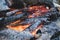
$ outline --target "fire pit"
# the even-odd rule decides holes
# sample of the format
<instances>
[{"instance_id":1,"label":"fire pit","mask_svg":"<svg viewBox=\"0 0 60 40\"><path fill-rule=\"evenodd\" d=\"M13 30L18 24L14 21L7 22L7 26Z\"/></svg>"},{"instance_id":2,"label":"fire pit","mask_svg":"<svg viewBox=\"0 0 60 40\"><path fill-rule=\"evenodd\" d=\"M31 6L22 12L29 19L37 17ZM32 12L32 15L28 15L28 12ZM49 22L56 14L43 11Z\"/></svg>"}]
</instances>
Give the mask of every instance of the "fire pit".
<instances>
[{"instance_id":1,"label":"fire pit","mask_svg":"<svg viewBox=\"0 0 60 40\"><path fill-rule=\"evenodd\" d=\"M59 17L59 12L57 8L52 6L49 6L47 3L43 2L46 4L42 4L44 3L38 5L38 3L34 5L29 6L25 8L19 9L13 9L15 10L9 9L12 10L6 13L5 13L5 17L3 14L3 17L0 18L0 22L1 26L0 24L1 28L4 28L4 30L1 30L0 33L0 39L3 40L40 40L40 39L43 40L49 40L54 33L56 33L57 30L58 32L60 28L56 26L58 25L55 24L56 19L60 18ZM1 11L0 13L2 13L7 12L5 11ZM41 37L45 36L44 37L44 38ZM48 38L45 37L46 35L47 37ZM38 37L39 39L37 39ZM2 24L3 24L3 25L2 26ZM48 37L48 35L49 35L49 36Z\"/></svg>"}]
</instances>

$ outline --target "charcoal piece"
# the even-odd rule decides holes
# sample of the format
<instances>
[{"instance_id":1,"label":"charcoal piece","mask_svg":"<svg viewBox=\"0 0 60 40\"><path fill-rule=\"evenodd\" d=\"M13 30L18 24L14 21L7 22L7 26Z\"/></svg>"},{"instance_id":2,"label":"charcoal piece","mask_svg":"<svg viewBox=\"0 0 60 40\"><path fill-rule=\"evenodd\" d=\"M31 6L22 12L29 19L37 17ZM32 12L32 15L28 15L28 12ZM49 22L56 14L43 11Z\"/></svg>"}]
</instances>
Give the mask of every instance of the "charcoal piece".
<instances>
[{"instance_id":1,"label":"charcoal piece","mask_svg":"<svg viewBox=\"0 0 60 40\"><path fill-rule=\"evenodd\" d=\"M4 20L4 18L0 18L0 31L4 29L6 29L6 28L3 22Z\"/></svg>"},{"instance_id":2,"label":"charcoal piece","mask_svg":"<svg viewBox=\"0 0 60 40\"><path fill-rule=\"evenodd\" d=\"M30 38L30 40L37 40L35 39L37 38L34 37Z\"/></svg>"},{"instance_id":3,"label":"charcoal piece","mask_svg":"<svg viewBox=\"0 0 60 40\"><path fill-rule=\"evenodd\" d=\"M29 6L36 5L43 5L44 4L50 7L54 7L54 6L51 0L26 0L28 1L23 0L27 5L27 6L31 5Z\"/></svg>"},{"instance_id":4,"label":"charcoal piece","mask_svg":"<svg viewBox=\"0 0 60 40\"><path fill-rule=\"evenodd\" d=\"M7 16L11 16L20 10L12 10L14 11L7 12L6 15Z\"/></svg>"},{"instance_id":5,"label":"charcoal piece","mask_svg":"<svg viewBox=\"0 0 60 40\"><path fill-rule=\"evenodd\" d=\"M51 8L50 11L47 12L45 16L46 17L48 18L48 21L56 21L59 16L60 15L58 10L56 9L58 8L53 7L55 8Z\"/></svg>"},{"instance_id":6,"label":"charcoal piece","mask_svg":"<svg viewBox=\"0 0 60 40\"><path fill-rule=\"evenodd\" d=\"M36 22L36 20L40 19L38 18L28 18L26 19L22 22L19 24L30 24L28 23L32 24Z\"/></svg>"},{"instance_id":7,"label":"charcoal piece","mask_svg":"<svg viewBox=\"0 0 60 40\"><path fill-rule=\"evenodd\" d=\"M28 18L19 24L30 24L28 23L33 24L34 23L38 20L42 22L44 23L49 21L47 19L49 18L45 18L41 17L43 18L39 17L35 17L37 18ZM44 21L45 22L43 22L43 21Z\"/></svg>"},{"instance_id":8,"label":"charcoal piece","mask_svg":"<svg viewBox=\"0 0 60 40\"><path fill-rule=\"evenodd\" d=\"M24 2L20 0L5 0L7 5L11 8L19 9L24 8Z\"/></svg>"},{"instance_id":9,"label":"charcoal piece","mask_svg":"<svg viewBox=\"0 0 60 40\"><path fill-rule=\"evenodd\" d=\"M36 33L36 34L35 38L38 39L42 34L41 30L39 29Z\"/></svg>"},{"instance_id":10,"label":"charcoal piece","mask_svg":"<svg viewBox=\"0 0 60 40\"><path fill-rule=\"evenodd\" d=\"M6 13L11 11L9 10L4 10L0 11L0 17L6 17Z\"/></svg>"},{"instance_id":11,"label":"charcoal piece","mask_svg":"<svg viewBox=\"0 0 60 40\"><path fill-rule=\"evenodd\" d=\"M6 25L7 25L14 21L18 19L20 19L26 14L24 13L14 16L5 17L4 19L4 17L0 18L1 19L0 22L0 30L3 29L7 28L6 27ZM1 29L1 27L2 27L2 28Z\"/></svg>"},{"instance_id":12,"label":"charcoal piece","mask_svg":"<svg viewBox=\"0 0 60 40\"><path fill-rule=\"evenodd\" d=\"M51 0L39 0L37 4L38 5L44 5L49 7L50 8L54 7L54 6Z\"/></svg>"},{"instance_id":13,"label":"charcoal piece","mask_svg":"<svg viewBox=\"0 0 60 40\"><path fill-rule=\"evenodd\" d=\"M14 11L7 10L3 10L1 11L0 12L0 17L4 17L11 16L20 10L12 10Z\"/></svg>"},{"instance_id":14,"label":"charcoal piece","mask_svg":"<svg viewBox=\"0 0 60 40\"><path fill-rule=\"evenodd\" d=\"M52 23L48 25L44 25L44 28L41 29L41 32L46 32L51 36L57 32L57 30L58 32L60 28L54 23Z\"/></svg>"},{"instance_id":15,"label":"charcoal piece","mask_svg":"<svg viewBox=\"0 0 60 40\"><path fill-rule=\"evenodd\" d=\"M60 40L59 38L60 34L60 31L56 32L56 33L52 35L51 40L55 40L54 39L57 38L56 40L59 39Z\"/></svg>"},{"instance_id":16,"label":"charcoal piece","mask_svg":"<svg viewBox=\"0 0 60 40\"><path fill-rule=\"evenodd\" d=\"M27 28L26 31L32 31L36 29L41 23L41 21L38 21L34 23L35 24L29 25L31 26Z\"/></svg>"},{"instance_id":17,"label":"charcoal piece","mask_svg":"<svg viewBox=\"0 0 60 40\"><path fill-rule=\"evenodd\" d=\"M39 30L35 33L37 34L41 33L41 30Z\"/></svg>"},{"instance_id":18,"label":"charcoal piece","mask_svg":"<svg viewBox=\"0 0 60 40\"><path fill-rule=\"evenodd\" d=\"M5 17L4 20L5 25L7 23L8 24L10 22L14 21L18 19L20 19L26 14L24 13L14 16Z\"/></svg>"}]
</instances>

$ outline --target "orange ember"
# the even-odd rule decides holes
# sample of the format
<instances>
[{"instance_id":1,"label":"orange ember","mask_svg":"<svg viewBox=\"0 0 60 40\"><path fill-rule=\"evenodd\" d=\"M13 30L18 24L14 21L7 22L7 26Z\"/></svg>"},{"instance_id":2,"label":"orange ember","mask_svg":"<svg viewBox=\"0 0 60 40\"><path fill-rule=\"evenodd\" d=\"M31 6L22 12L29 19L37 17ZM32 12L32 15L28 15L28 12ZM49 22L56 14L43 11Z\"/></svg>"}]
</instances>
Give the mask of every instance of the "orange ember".
<instances>
[{"instance_id":1,"label":"orange ember","mask_svg":"<svg viewBox=\"0 0 60 40\"><path fill-rule=\"evenodd\" d=\"M50 9L48 7L48 9L43 5L39 6L35 6L29 7L29 11L31 11L35 10L36 11L40 10L42 12L46 12Z\"/></svg>"},{"instance_id":2,"label":"orange ember","mask_svg":"<svg viewBox=\"0 0 60 40\"><path fill-rule=\"evenodd\" d=\"M16 13L17 15L22 13L23 12L18 12Z\"/></svg>"},{"instance_id":3,"label":"orange ember","mask_svg":"<svg viewBox=\"0 0 60 40\"><path fill-rule=\"evenodd\" d=\"M50 9L48 9L43 5L39 6L33 6L28 8L28 11L31 13L28 17L28 18L32 18L44 15L46 11L47 13L48 10ZM29 27L31 24L28 24L24 25L18 24L22 21L20 19L12 23L9 24L11 25L7 25L7 28L17 31L21 32L22 31ZM37 31L43 26L42 23L41 25L37 27L34 31L31 32L32 35L35 36ZM19 14L23 12L18 12L15 14ZM16 25L17 23L17 27Z\"/></svg>"},{"instance_id":4,"label":"orange ember","mask_svg":"<svg viewBox=\"0 0 60 40\"><path fill-rule=\"evenodd\" d=\"M12 25L12 26L16 24L21 22L21 20L18 20L9 24Z\"/></svg>"},{"instance_id":5,"label":"orange ember","mask_svg":"<svg viewBox=\"0 0 60 40\"><path fill-rule=\"evenodd\" d=\"M39 6L35 6L29 7L29 10L27 10L33 14L31 16L30 14L28 18L36 17L41 16L43 16L47 11L48 13L49 8L48 8L43 5Z\"/></svg>"},{"instance_id":6,"label":"orange ember","mask_svg":"<svg viewBox=\"0 0 60 40\"><path fill-rule=\"evenodd\" d=\"M8 28L13 30L18 31L20 32L24 30L28 27L30 26L30 24L26 24L28 25L24 25L14 26L7 25Z\"/></svg>"},{"instance_id":7,"label":"orange ember","mask_svg":"<svg viewBox=\"0 0 60 40\"><path fill-rule=\"evenodd\" d=\"M43 27L43 24L41 24L41 25L37 27L34 31L31 32L33 36L35 36L37 31Z\"/></svg>"}]
</instances>

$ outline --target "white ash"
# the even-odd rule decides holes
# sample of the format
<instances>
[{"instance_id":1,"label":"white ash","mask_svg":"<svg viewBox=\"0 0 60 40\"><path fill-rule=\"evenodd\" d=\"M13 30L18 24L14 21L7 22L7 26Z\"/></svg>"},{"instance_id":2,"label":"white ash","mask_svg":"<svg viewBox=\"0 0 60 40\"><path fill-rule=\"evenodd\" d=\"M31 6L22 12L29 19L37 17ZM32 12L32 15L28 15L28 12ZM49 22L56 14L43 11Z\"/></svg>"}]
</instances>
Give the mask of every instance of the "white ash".
<instances>
[{"instance_id":1,"label":"white ash","mask_svg":"<svg viewBox=\"0 0 60 40\"><path fill-rule=\"evenodd\" d=\"M57 21L53 22L50 24L49 25L45 25L41 30L42 32L42 36L36 40L50 40L50 39L54 33L57 33L55 32L60 31L60 17ZM58 40L58 39L57 37L56 40ZM60 37L59 39L60 40Z\"/></svg>"},{"instance_id":2,"label":"white ash","mask_svg":"<svg viewBox=\"0 0 60 40\"><path fill-rule=\"evenodd\" d=\"M9 9L9 8L6 4L5 0L0 0L0 11Z\"/></svg>"},{"instance_id":3,"label":"white ash","mask_svg":"<svg viewBox=\"0 0 60 40\"><path fill-rule=\"evenodd\" d=\"M22 40L31 39L29 38L33 37L30 32L25 31L19 32L14 31L14 30L7 29L5 30L0 31L0 40Z\"/></svg>"}]
</instances>

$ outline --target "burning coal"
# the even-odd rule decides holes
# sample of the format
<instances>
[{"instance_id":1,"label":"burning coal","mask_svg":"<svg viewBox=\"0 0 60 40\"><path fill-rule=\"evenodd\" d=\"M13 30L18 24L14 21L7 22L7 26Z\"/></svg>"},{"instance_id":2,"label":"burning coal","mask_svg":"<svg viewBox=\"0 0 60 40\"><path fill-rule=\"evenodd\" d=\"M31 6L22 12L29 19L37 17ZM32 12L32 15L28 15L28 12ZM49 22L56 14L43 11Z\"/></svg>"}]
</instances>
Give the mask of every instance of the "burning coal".
<instances>
[{"instance_id":1,"label":"burning coal","mask_svg":"<svg viewBox=\"0 0 60 40\"><path fill-rule=\"evenodd\" d=\"M0 23L2 28L3 27L3 28L6 27L7 29L0 31L0 33L1 35L0 35L0 38L1 36L4 36L2 39L3 40L4 37L7 37L6 40L10 40L11 39L11 40L30 40L32 38L33 40L36 40L37 38L42 37L43 34L46 32L47 33L50 35L50 33L49 32L51 32L51 35L53 35L55 32L59 30L57 28L54 29L54 27L53 27L55 24L53 23L57 19L59 18L60 15L59 12L57 8L51 6L49 6L50 4L48 5L48 4L46 4L44 5L44 4L41 4L41 5L33 5L25 8L20 9L19 7L16 6L16 4L14 4L14 2L12 2L12 4L9 5L9 7L13 7L16 6L15 8L17 9L13 9L11 8L9 12L5 13L5 16L4 16L0 18ZM53 34L51 30L53 30L54 32ZM14 6L11 6L13 4ZM3 11L0 12L3 13ZM2 24L4 24L3 26ZM49 28L48 30L47 28ZM54 31L56 29L56 31ZM4 15L2 14L2 15ZM48 25L46 26L46 25ZM47 27L47 26L49 26ZM46 29L45 28L46 27ZM7 35L7 34L9 34ZM10 2L10 1L9 1ZM23 3L23 2L22 2ZM23 5L22 5L23 6ZM17 8L16 7L17 7ZM18 8L19 8L19 9ZM52 24L53 24L53 25ZM52 26L51 25L52 25ZM57 26L56 26L57 27ZM51 28L52 27L52 28ZM43 31L44 30L44 31ZM51 38L51 37L50 38ZM34 39L35 38L35 39Z\"/></svg>"}]
</instances>

